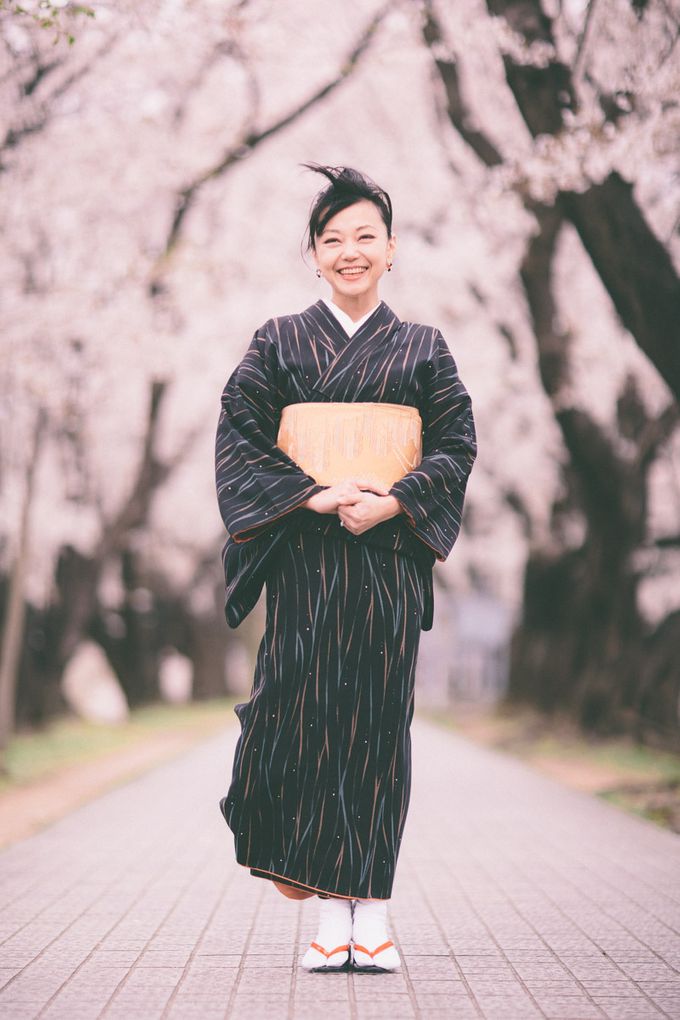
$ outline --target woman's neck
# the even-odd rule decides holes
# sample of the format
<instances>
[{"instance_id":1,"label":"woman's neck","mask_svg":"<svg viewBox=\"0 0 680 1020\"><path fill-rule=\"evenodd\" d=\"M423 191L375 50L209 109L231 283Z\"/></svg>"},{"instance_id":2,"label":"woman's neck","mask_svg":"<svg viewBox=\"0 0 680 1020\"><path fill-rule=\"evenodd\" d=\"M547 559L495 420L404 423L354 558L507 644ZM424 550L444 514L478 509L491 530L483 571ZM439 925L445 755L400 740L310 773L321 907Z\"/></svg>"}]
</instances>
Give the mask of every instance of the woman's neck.
<instances>
[{"instance_id":1,"label":"woman's neck","mask_svg":"<svg viewBox=\"0 0 680 1020\"><path fill-rule=\"evenodd\" d=\"M351 318L354 323L365 315L379 303L379 297L375 294L358 295L355 297L335 293L331 295L330 300Z\"/></svg>"}]
</instances>

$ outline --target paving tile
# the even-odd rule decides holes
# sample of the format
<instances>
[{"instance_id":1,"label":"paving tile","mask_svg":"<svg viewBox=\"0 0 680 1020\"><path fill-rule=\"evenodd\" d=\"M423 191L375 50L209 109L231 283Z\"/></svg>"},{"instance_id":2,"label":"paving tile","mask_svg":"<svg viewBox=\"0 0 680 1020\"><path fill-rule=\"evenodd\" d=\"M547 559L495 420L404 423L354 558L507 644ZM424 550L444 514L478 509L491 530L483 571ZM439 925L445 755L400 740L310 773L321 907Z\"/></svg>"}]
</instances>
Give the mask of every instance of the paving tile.
<instances>
[{"instance_id":1,"label":"paving tile","mask_svg":"<svg viewBox=\"0 0 680 1020\"><path fill-rule=\"evenodd\" d=\"M389 909L390 928L402 954L402 970L393 974L307 974L299 961L315 931L316 899L294 903L232 861L231 837L217 809L238 733L232 724L219 736L84 806L34 836L0 852L0 888L9 900L0 920L0 1018L26 1020L254 1020L291 1015L297 1020L354 1020L447 1017L480 1020L680 1020L680 838L588 795L568 790L519 761L416 719L413 726L414 768L411 805Z\"/></svg>"}]
</instances>

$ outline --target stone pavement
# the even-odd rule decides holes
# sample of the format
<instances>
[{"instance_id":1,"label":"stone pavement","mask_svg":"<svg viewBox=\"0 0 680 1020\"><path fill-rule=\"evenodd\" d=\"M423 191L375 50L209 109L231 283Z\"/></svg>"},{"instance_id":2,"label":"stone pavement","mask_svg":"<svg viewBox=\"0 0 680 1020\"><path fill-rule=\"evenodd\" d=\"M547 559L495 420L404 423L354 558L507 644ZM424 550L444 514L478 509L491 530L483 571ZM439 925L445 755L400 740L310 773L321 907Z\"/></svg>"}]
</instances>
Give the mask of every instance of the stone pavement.
<instances>
[{"instance_id":1,"label":"stone pavement","mask_svg":"<svg viewBox=\"0 0 680 1020\"><path fill-rule=\"evenodd\" d=\"M0 852L0 1018L68 1020L221 1020L437 1017L570 1020L680 1018L680 838L588 795L565 788L521 762L417 719L413 727L414 769L412 797L389 916L404 963L401 974L306 974L297 964L315 930L317 899L293 903L234 863L232 837L219 812L218 799L226 790L238 728L230 721L220 735L93 801L36 835Z\"/></svg>"}]
</instances>

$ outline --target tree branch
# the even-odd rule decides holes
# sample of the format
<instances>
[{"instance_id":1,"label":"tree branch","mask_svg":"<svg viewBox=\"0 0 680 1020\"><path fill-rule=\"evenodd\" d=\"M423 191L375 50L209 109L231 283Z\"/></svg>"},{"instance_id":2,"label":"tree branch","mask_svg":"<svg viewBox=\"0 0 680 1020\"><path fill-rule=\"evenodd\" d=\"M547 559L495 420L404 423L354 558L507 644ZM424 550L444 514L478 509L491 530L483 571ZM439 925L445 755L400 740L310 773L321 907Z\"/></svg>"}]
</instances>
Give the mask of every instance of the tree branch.
<instances>
[{"instance_id":1,"label":"tree branch","mask_svg":"<svg viewBox=\"0 0 680 1020\"><path fill-rule=\"evenodd\" d=\"M102 562L113 553L119 550L123 538L129 531L142 525L146 519L150 503L150 493L167 477L167 471L157 457L155 447L157 438L161 405L167 390L167 381L155 380L151 385L145 437L137 475L127 499L112 520L104 522L102 530L103 538L97 557L98 562Z\"/></svg>"},{"instance_id":2,"label":"tree branch","mask_svg":"<svg viewBox=\"0 0 680 1020\"><path fill-rule=\"evenodd\" d=\"M485 134L470 124L470 115L463 98L456 61L452 56L445 58L442 54L444 46L443 36L440 24L436 17L431 0L425 0L424 7L425 16L422 27L422 37L430 52L445 90L448 118L461 137L472 149L483 163L490 168L503 162L500 152Z\"/></svg>"},{"instance_id":3,"label":"tree branch","mask_svg":"<svg viewBox=\"0 0 680 1020\"><path fill-rule=\"evenodd\" d=\"M595 268L609 294L623 324L655 366L675 396L680 401L680 282L669 253L648 225L634 198L632 184L622 179L618 173L613 172L600 184L592 184L585 193L562 192L558 199L560 207L576 228Z\"/></svg>"},{"instance_id":4,"label":"tree branch","mask_svg":"<svg viewBox=\"0 0 680 1020\"><path fill-rule=\"evenodd\" d=\"M161 254L153 270L149 290L152 297L162 290L160 279L162 267L178 241L185 218L206 183L221 176L235 164L250 156L256 147L269 138L277 134L300 118L311 108L338 88L353 71L370 44L377 29L391 8L390 3L375 15L346 59L337 75L300 104L262 130L249 132L227 150L217 163L183 188L176 197L171 225Z\"/></svg>"},{"instance_id":5,"label":"tree branch","mask_svg":"<svg viewBox=\"0 0 680 1020\"><path fill-rule=\"evenodd\" d=\"M636 464L645 471L650 467L657 455L660 447L668 441L674 433L680 421L680 406L674 402L666 407L658 418L651 419L647 421L639 439L636 457Z\"/></svg>"},{"instance_id":6,"label":"tree branch","mask_svg":"<svg viewBox=\"0 0 680 1020\"><path fill-rule=\"evenodd\" d=\"M38 110L20 126L15 125L8 128L4 137L0 142L0 173L7 169L2 157L5 152L16 148L25 139L41 131L49 124L54 101L59 99L88 74L101 57L110 55L111 48L117 39L117 35L107 39L90 61L68 75L55 87L48 97L40 101ZM22 87L24 97L32 96L39 83L50 72L61 66L61 62L54 62L50 64L41 64L38 60L32 76Z\"/></svg>"},{"instance_id":7,"label":"tree branch","mask_svg":"<svg viewBox=\"0 0 680 1020\"><path fill-rule=\"evenodd\" d=\"M597 0L588 0L588 4L584 21L583 28L578 39L572 74L577 79L581 73L581 68L584 58Z\"/></svg>"},{"instance_id":8,"label":"tree branch","mask_svg":"<svg viewBox=\"0 0 680 1020\"><path fill-rule=\"evenodd\" d=\"M507 82L513 93L519 109L532 136L543 134L557 134L563 127L563 109L576 110L577 104L569 69L562 61L551 60L542 68L529 63L518 63L509 54L502 54ZM510 28L521 37L527 45L539 42L555 48L551 19L543 13L539 0L487 0L487 6L491 15L504 17Z\"/></svg>"},{"instance_id":9,"label":"tree branch","mask_svg":"<svg viewBox=\"0 0 680 1020\"><path fill-rule=\"evenodd\" d=\"M623 323L655 366L675 396L680 400L680 345L677 340L680 317L680 282L668 252L648 225L634 198L631 184L612 171L602 184L593 184L584 192L562 192L557 201L562 214L572 222ZM572 106L575 101L569 70L563 63L553 62L542 68L517 65L509 56L504 56L507 81L528 127L534 136L542 131L557 134L562 128L562 109L568 98ZM513 30L521 34L527 44L539 40L554 46L551 21L543 13L538 0L486 0L492 14L504 16Z\"/></svg>"}]
</instances>

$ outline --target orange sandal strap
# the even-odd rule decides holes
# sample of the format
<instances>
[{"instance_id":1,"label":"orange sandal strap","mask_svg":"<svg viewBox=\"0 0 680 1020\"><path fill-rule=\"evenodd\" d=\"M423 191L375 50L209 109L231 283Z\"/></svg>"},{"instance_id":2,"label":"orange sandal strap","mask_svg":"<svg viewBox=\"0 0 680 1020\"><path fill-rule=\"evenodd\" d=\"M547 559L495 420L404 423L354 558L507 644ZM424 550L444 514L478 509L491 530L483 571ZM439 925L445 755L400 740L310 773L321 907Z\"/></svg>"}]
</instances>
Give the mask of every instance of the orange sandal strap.
<instances>
[{"instance_id":1,"label":"orange sandal strap","mask_svg":"<svg viewBox=\"0 0 680 1020\"><path fill-rule=\"evenodd\" d=\"M394 945L393 940L388 940L372 951L363 946L356 944L354 946L355 950L362 952L373 958L380 952Z\"/></svg>"},{"instance_id":2,"label":"orange sandal strap","mask_svg":"<svg viewBox=\"0 0 680 1020\"><path fill-rule=\"evenodd\" d=\"M336 953L343 951L349 951L349 944L341 945L337 947L330 951L326 951L322 946L315 942L311 942L311 947L316 949L324 955L327 959Z\"/></svg>"}]
</instances>

